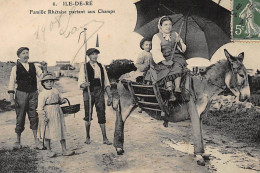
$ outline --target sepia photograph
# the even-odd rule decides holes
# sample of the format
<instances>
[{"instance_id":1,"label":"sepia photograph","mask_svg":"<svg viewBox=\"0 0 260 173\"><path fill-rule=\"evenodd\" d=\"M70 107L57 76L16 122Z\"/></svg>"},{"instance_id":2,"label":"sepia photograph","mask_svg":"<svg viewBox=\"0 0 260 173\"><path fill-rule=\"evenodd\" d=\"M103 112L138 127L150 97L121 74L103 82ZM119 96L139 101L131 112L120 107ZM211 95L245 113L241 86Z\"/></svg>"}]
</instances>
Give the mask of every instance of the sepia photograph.
<instances>
[{"instance_id":1,"label":"sepia photograph","mask_svg":"<svg viewBox=\"0 0 260 173\"><path fill-rule=\"evenodd\" d=\"M260 0L84 0L0 0L0 86L0 173L7 173L143 173L158 173L162 172L177 173L251 173L260 172Z\"/></svg>"}]
</instances>

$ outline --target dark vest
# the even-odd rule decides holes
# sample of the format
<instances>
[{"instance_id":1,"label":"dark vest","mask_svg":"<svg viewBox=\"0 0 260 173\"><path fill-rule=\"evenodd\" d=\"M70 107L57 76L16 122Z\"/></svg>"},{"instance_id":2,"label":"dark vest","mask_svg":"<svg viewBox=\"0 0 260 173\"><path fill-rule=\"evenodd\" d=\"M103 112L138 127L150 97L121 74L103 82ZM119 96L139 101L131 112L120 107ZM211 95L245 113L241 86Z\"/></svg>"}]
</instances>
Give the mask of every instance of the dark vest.
<instances>
[{"instance_id":1,"label":"dark vest","mask_svg":"<svg viewBox=\"0 0 260 173\"><path fill-rule=\"evenodd\" d=\"M17 82L17 90L25 92L33 92L37 90L37 83L36 72L35 65L33 63L29 63L29 71L26 70L20 62L17 62L16 80Z\"/></svg>"},{"instance_id":2,"label":"dark vest","mask_svg":"<svg viewBox=\"0 0 260 173\"><path fill-rule=\"evenodd\" d=\"M97 62L98 66L100 67L101 75L101 80L99 79L95 79L94 76L94 70L88 61L87 66L87 71L88 79L90 83L90 89L91 93L93 91L95 86L101 86L102 90L106 89L105 88L104 83L105 78L104 80L104 70L101 64ZM87 89L84 90L87 91Z\"/></svg>"},{"instance_id":3,"label":"dark vest","mask_svg":"<svg viewBox=\"0 0 260 173\"><path fill-rule=\"evenodd\" d=\"M172 32L171 35L171 41L165 40L165 38L164 38L162 33L160 32L157 34L161 41L161 50L164 57L164 58L168 58L171 57L172 53L174 49L174 47L176 43L176 36L175 32ZM175 52L173 56L173 61L176 61L180 63L185 66L186 65L187 65L185 57L183 53L181 52L180 52L176 47Z\"/></svg>"}]
</instances>

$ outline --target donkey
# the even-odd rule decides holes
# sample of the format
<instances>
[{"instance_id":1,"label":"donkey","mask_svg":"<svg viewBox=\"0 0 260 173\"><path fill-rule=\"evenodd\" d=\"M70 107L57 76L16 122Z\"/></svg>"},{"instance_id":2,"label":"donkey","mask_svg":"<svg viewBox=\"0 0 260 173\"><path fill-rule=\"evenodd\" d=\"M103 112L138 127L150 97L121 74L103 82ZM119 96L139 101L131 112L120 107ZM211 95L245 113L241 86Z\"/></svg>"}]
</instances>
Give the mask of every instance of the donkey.
<instances>
[{"instance_id":1,"label":"donkey","mask_svg":"<svg viewBox=\"0 0 260 173\"><path fill-rule=\"evenodd\" d=\"M188 113L189 113L191 120L194 139L194 154L198 162L198 164L205 165L204 160L206 157L204 149L202 133L201 122L201 117L206 114L210 106L213 97L219 94L223 91L228 88L235 96L238 101L246 101L250 96L250 92L247 72L245 66L243 65L244 51L237 56L232 56L225 48L224 53L227 59L221 60L214 64L206 68L205 73L199 76L190 76L189 80L190 80L192 91L190 91L190 100L187 104ZM113 107L116 112L117 117L114 136L114 146L116 149L118 154L123 154L124 150L123 148L124 138L124 124L126 120L137 106L133 105L129 110L125 116L125 118L122 118L121 107L124 105L120 103L120 99L124 98L118 93L123 88L119 82L117 85L117 91L113 95Z\"/></svg>"}]
</instances>

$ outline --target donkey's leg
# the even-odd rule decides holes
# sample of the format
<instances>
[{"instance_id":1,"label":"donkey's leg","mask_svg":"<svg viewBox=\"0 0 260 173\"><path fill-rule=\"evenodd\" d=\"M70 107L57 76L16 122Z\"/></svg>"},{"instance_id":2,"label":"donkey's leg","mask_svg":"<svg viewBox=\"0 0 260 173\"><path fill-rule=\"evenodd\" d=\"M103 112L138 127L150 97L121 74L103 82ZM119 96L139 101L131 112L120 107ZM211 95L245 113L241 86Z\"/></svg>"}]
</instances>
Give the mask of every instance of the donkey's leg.
<instances>
[{"instance_id":1,"label":"donkey's leg","mask_svg":"<svg viewBox=\"0 0 260 173\"><path fill-rule=\"evenodd\" d=\"M116 149L118 155L122 155L124 152L123 146L124 144L124 126L125 122L127 119L131 114L138 106L137 105L133 105L129 110L129 111L124 118L124 119L122 118L121 109L121 107L119 112L117 109L116 114L116 121L115 125L114 140L114 146ZM120 105L120 102L119 103Z\"/></svg>"},{"instance_id":2,"label":"donkey's leg","mask_svg":"<svg viewBox=\"0 0 260 173\"><path fill-rule=\"evenodd\" d=\"M204 108L204 110L201 114L199 111L200 117L201 120L203 116L207 116L207 113L210 108L211 104L211 101L208 101L204 103L208 103L201 106L202 107ZM202 156L204 160L210 160L210 155L208 154L203 153ZM202 126L202 121L200 121L201 123L201 128ZM202 110L202 108L200 109Z\"/></svg>"},{"instance_id":3,"label":"donkey's leg","mask_svg":"<svg viewBox=\"0 0 260 173\"><path fill-rule=\"evenodd\" d=\"M124 142L124 123L122 119L122 115L120 111L116 111L116 118L115 127L114 136L114 140L113 144L116 150L118 155L122 155L124 152L123 148Z\"/></svg>"},{"instance_id":4,"label":"donkey's leg","mask_svg":"<svg viewBox=\"0 0 260 173\"><path fill-rule=\"evenodd\" d=\"M189 112L192 124L193 133L194 137L194 153L195 155L199 154L203 154L204 153L204 149L202 136L201 121L200 117L198 113L197 108L194 101L193 97L191 95L190 100L188 103L188 112Z\"/></svg>"},{"instance_id":5,"label":"donkey's leg","mask_svg":"<svg viewBox=\"0 0 260 173\"><path fill-rule=\"evenodd\" d=\"M123 149L124 139L124 123L122 118L121 109L120 96L118 92L118 90L114 90L113 94L112 95L112 107L113 109L116 113L116 120L115 124L114 139L113 144L116 150L118 155L122 155L124 151Z\"/></svg>"}]
</instances>

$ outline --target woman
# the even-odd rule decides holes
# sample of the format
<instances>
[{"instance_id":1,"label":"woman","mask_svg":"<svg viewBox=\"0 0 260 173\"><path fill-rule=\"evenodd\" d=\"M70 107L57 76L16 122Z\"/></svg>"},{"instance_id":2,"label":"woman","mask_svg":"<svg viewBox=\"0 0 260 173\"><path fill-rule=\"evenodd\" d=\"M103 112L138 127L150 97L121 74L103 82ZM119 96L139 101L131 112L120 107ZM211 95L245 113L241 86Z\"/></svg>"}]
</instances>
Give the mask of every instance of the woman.
<instances>
[{"instance_id":1,"label":"woman","mask_svg":"<svg viewBox=\"0 0 260 173\"><path fill-rule=\"evenodd\" d=\"M159 66L155 67L157 72L156 81L161 81L159 80L165 79L166 84L166 88L171 91L172 91L172 82L174 79L175 87L175 92L180 93L181 91L180 86L181 78L181 74L183 70L187 65L186 60L184 56L184 52L186 51L186 46L183 42L178 33L172 31L172 23L173 23L171 18L167 16L164 16L159 19L158 26L159 32L153 36L152 43L153 47L151 52L153 56L155 63L158 63ZM170 102L176 100L172 92Z\"/></svg>"},{"instance_id":2,"label":"woman","mask_svg":"<svg viewBox=\"0 0 260 173\"><path fill-rule=\"evenodd\" d=\"M259 3L255 2L253 1L255 0L249 0L249 2L246 6L241 12L239 15L239 17L246 20L246 27L245 34L248 34L247 38L250 38L254 36L254 35L258 35L259 38L260 36L260 28L254 21L254 15L255 11L259 12L260 14L260 10L257 7L257 5L260 5Z\"/></svg>"}]
</instances>

